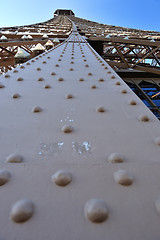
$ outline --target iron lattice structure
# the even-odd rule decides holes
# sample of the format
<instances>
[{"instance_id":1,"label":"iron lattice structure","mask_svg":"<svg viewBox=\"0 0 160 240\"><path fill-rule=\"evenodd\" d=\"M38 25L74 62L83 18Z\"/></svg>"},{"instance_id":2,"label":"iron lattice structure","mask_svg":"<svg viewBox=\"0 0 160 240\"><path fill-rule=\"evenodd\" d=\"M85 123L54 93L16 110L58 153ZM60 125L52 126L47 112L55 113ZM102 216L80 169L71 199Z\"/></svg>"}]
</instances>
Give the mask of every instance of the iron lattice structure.
<instances>
[{"instance_id":1,"label":"iron lattice structure","mask_svg":"<svg viewBox=\"0 0 160 240\"><path fill-rule=\"evenodd\" d=\"M68 16L76 25L80 34L86 37L91 44L103 58L107 60L110 66L122 69L132 69L159 74L160 72L160 59L159 61L160 54L159 50L160 40L160 33L153 31L147 31L136 29L126 28L102 24L72 16ZM7 42L0 42L0 66L1 72L5 72L14 66L14 55L16 54L18 46L20 46L33 56L31 49L39 42L43 44L46 42L42 35L46 34L51 39L58 37L62 42L68 37L72 30L72 26L68 20L64 20L63 16L60 15L45 22L29 25L17 27L1 28L0 31L0 37L4 36L7 37ZM30 38L26 39L29 34L32 37L32 41Z\"/></svg>"}]
</instances>

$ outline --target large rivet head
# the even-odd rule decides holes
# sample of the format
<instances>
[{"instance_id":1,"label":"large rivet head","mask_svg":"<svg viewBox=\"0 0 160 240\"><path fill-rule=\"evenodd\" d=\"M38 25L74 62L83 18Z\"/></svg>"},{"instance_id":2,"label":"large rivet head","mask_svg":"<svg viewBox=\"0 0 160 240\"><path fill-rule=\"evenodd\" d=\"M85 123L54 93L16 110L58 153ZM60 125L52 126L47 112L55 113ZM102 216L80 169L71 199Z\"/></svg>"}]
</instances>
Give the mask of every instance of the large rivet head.
<instances>
[{"instance_id":1,"label":"large rivet head","mask_svg":"<svg viewBox=\"0 0 160 240\"><path fill-rule=\"evenodd\" d=\"M156 143L159 147L160 145L160 137L156 137L158 138L155 138L155 145Z\"/></svg>"},{"instance_id":2,"label":"large rivet head","mask_svg":"<svg viewBox=\"0 0 160 240\"><path fill-rule=\"evenodd\" d=\"M72 126L64 125L62 128L62 132L68 134L73 132L73 127Z\"/></svg>"},{"instance_id":3,"label":"large rivet head","mask_svg":"<svg viewBox=\"0 0 160 240\"><path fill-rule=\"evenodd\" d=\"M23 81L23 79L24 78L20 77L16 80L19 81Z\"/></svg>"},{"instance_id":4,"label":"large rivet head","mask_svg":"<svg viewBox=\"0 0 160 240\"><path fill-rule=\"evenodd\" d=\"M82 78L80 78L79 81L82 82L85 80Z\"/></svg>"},{"instance_id":5,"label":"large rivet head","mask_svg":"<svg viewBox=\"0 0 160 240\"><path fill-rule=\"evenodd\" d=\"M16 154L12 154L8 156L6 160L6 162L13 163L21 163L23 161L23 157L20 155Z\"/></svg>"},{"instance_id":6,"label":"large rivet head","mask_svg":"<svg viewBox=\"0 0 160 240\"><path fill-rule=\"evenodd\" d=\"M122 89L121 93L124 94L128 93L127 92L127 90L126 89Z\"/></svg>"},{"instance_id":7,"label":"large rivet head","mask_svg":"<svg viewBox=\"0 0 160 240\"><path fill-rule=\"evenodd\" d=\"M90 89L91 88L92 89L96 89L98 87L95 85L91 85Z\"/></svg>"},{"instance_id":8,"label":"large rivet head","mask_svg":"<svg viewBox=\"0 0 160 240\"><path fill-rule=\"evenodd\" d=\"M112 163L121 163L125 161L123 156L118 153L113 153L108 157L108 161Z\"/></svg>"},{"instance_id":9,"label":"large rivet head","mask_svg":"<svg viewBox=\"0 0 160 240\"><path fill-rule=\"evenodd\" d=\"M44 78L40 77L39 79L38 77L38 81L44 81Z\"/></svg>"},{"instance_id":10,"label":"large rivet head","mask_svg":"<svg viewBox=\"0 0 160 240\"><path fill-rule=\"evenodd\" d=\"M103 107L98 107L96 110L97 112L102 113L106 112L106 109Z\"/></svg>"},{"instance_id":11,"label":"large rivet head","mask_svg":"<svg viewBox=\"0 0 160 240\"><path fill-rule=\"evenodd\" d=\"M10 76L11 75L7 74L6 73L5 78L9 78Z\"/></svg>"},{"instance_id":12,"label":"large rivet head","mask_svg":"<svg viewBox=\"0 0 160 240\"><path fill-rule=\"evenodd\" d=\"M145 122L148 122L149 120L148 116L144 114L142 114L138 117L139 121Z\"/></svg>"},{"instance_id":13,"label":"large rivet head","mask_svg":"<svg viewBox=\"0 0 160 240\"><path fill-rule=\"evenodd\" d=\"M61 77L57 80L59 81L63 81L65 80Z\"/></svg>"},{"instance_id":14,"label":"large rivet head","mask_svg":"<svg viewBox=\"0 0 160 240\"><path fill-rule=\"evenodd\" d=\"M118 81L114 84L119 85L120 85L122 84Z\"/></svg>"},{"instance_id":15,"label":"large rivet head","mask_svg":"<svg viewBox=\"0 0 160 240\"><path fill-rule=\"evenodd\" d=\"M6 170L2 169L4 170L0 170L0 186L1 186L8 182L10 178L10 172Z\"/></svg>"},{"instance_id":16,"label":"large rivet head","mask_svg":"<svg viewBox=\"0 0 160 240\"><path fill-rule=\"evenodd\" d=\"M114 178L115 182L121 185L128 186L132 184L133 182L133 177L131 176L130 175L126 170L121 170L122 169L118 170L118 171L114 173Z\"/></svg>"},{"instance_id":17,"label":"large rivet head","mask_svg":"<svg viewBox=\"0 0 160 240\"><path fill-rule=\"evenodd\" d=\"M36 107L33 107L32 112L34 113L38 113L42 111L42 108L38 106L34 106Z\"/></svg>"},{"instance_id":18,"label":"large rivet head","mask_svg":"<svg viewBox=\"0 0 160 240\"><path fill-rule=\"evenodd\" d=\"M21 97L20 94L16 93L17 94L13 94L12 97L14 99L20 98Z\"/></svg>"},{"instance_id":19,"label":"large rivet head","mask_svg":"<svg viewBox=\"0 0 160 240\"><path fill-rule=\"evenodd\" d=\"M66 171L61 170L57 172L53 175L52 176L52 180L56 185L64 187L65 186L66 186L71 183L72 179L72 177L71 173L70 173Z\"/></svg>"},{"instance_id":20,"label":"large rivet head","mask_svg":"<svg viewBox=\"0 0 160 240\"><path fill-rule=\"evenodd\" d=\"M108 216L108 211L107 206L105 201L98 199L90 199L85 205L84 211L86 219L87 217L91 222L96 223L101 223L107 220Z\"/></svg>"},{"instance_id":21,"label":"large rivet head","mask_svg":"<svg viewBox=\"0 0 160 240\"><path fill-rule=\"evenodd\" d=\"M56 75L56 73L54 72L52 72L51 75Z\"/></svg>"},{"instance_id":22,"label":"large rivet head","mask_svg":"<svg viewBox=\"0 0 160 240\"><path fill-rule=\"evenodd\" d=\"M26 199L22 199L22 200L17 201L12 207L10 214L10 219L15 222L18 223L20 223L24 222L28 220L32 217L34 210L34 205L31 201Z\"/></svg>"},{"instance_id":23,"label":"large rivet head","mask_svg":"<svg viewBox=\"0 0 160 240\"><path fill-rule=\"evenodd\" d=\"M66 94L65 98L68 99L72 99L73 97L73 95L71 94Z\"/></svg>"},{"instance_id":24,"label":"large rivet head","mask_svg":"<svg viewBox=\"0 0 160 240\"><path fill-rule=\"evenodd\" d=\"M105 79L101 78L100 77L99 82L104 82L104 80Z\"/></svg>"},{"instance_id":25,"label":"large rivet head","mask_svg":"<svg viewBox=\"0 0 160 240\"><path fill-rule=\"evenodd\" d=\"M160 198L158 198L155 203L155 206L158 213L160 214Z\"/></svg>"},{"instance_id":26,"label":"large rivet head","mask_svg":"<svg viewBox=\"0 0 160 240\"><path fill-rule=\"evenodd\" d=\"M0 88L4 88L5 87L1 82L0 84Z\"/></svg>"},{"instance_id":27,"label":"large rivet head","mask_svg":"<svg viewBox=\"0 0 160 240\"><path fill-rule=\"evenodd\" d=\"M51 88L51 86L47 84L47 85L44 86L45 89L47 89Z\"/></svg>"},{"instance_id":28,"label":"large rivet head","mask_svg":"<svg viewBox=\"0 0 160 240\"><path fill-rule=\"evenodd\" d=\"M129 105L134 105L132 106L137 105L136 101L134 100L130 100L129 103Z\"/></svg>"}]
</instances>

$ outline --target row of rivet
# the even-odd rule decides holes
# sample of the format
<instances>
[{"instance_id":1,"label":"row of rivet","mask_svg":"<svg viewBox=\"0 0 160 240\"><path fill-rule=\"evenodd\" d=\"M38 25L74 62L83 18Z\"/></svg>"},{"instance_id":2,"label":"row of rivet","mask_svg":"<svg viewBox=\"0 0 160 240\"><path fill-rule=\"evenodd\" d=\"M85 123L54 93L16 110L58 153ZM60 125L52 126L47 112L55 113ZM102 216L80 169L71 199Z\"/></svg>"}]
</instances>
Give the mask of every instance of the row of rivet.
<instances>
[{"instance_id":1,"label":"row of rivet","mask_svg":"<svg viewBox=\"0 0 160 240\"><path fill-rule=\"evenodd\" d=\"M109 213L106 202L102 200L98 199L91 199L85 203L84 212L86 218L88 218L91 222L96 223L100 223L106 221ZM12 206L10 214L10 219L17 223L21 223L26 221L30 219L32 216L34 212L34 204L31 200L23 199L18 201ZM72 179L72 175L70 172L61 170L57 172L51 177L52 182L61 187L64 187L71 183ZM125 170L121 170L121 169L114 173L114 181L119 184L123 186L128 186L132 184L133 182L133 177ZM0 173L0 184L3 185L7 182L9 181L11 174L6 170L1 170ZM160 199L157 199L155 203L156 210L160 213Z\"/></svg>"}]
</instances>

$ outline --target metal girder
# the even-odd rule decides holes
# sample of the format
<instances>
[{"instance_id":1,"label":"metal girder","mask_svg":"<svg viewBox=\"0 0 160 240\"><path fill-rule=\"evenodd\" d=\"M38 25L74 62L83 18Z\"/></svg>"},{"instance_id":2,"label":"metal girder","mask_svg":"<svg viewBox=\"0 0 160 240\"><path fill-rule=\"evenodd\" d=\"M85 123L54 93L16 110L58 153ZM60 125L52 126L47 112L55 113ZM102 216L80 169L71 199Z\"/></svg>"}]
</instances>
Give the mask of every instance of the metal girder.
<instances>
[{"instance_id":1,"label":"metal girder","mask_svg":"<svg viewBox=\"0 0 160 240\"><path fill-rule=\"evenodd\" d=\"M160 235L159 229L160 207L159 182L160 178L159 174L160 164L159 160L160 146L160 124L158 120L151 112L114 71L78 33L73 23L73 31L67 40L55 47L0 77L1 86L0 90L1 134L0 142L1 148L0 173L0 195L1 203L0 214L1 218L0 239L35 240L53 239L60 240L64 239L68 240L83 239L91 240L110 239L119 239L128 240L143 239L147 240L158 239Z\"/></svg>"}]
</instances>

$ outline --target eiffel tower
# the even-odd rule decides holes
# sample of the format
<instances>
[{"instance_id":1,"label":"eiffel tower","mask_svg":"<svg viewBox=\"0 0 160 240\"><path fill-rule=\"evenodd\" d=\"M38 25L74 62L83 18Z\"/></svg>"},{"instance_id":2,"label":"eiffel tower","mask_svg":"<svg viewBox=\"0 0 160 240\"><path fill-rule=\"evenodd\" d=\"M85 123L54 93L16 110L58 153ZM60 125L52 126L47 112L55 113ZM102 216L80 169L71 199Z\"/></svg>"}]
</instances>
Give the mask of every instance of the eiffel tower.
<instances>
[{"instance_id":1,"label":"eiffel tower","mask_svg":"<svg viewBox=\"0 0 160 240\"><path fill-rule=\"evenodd\" d=\"M57 9L54 13L54 17L45 22L30 25L5 28L0 28L0 64L1 74L0 78L1 146L0 179L1 216L0 233L0 239L35 240L53 239L60 240L64 239L71 240L82 239L86 240L117 239L129 240L142 239L148 240L160 238L159 224L160 218L160 199L159 184L160 154L159 91L159 32L147 31L107 25L94 22L76 17L72 10L64 9Z\"/></svg>"}]
</instances>

